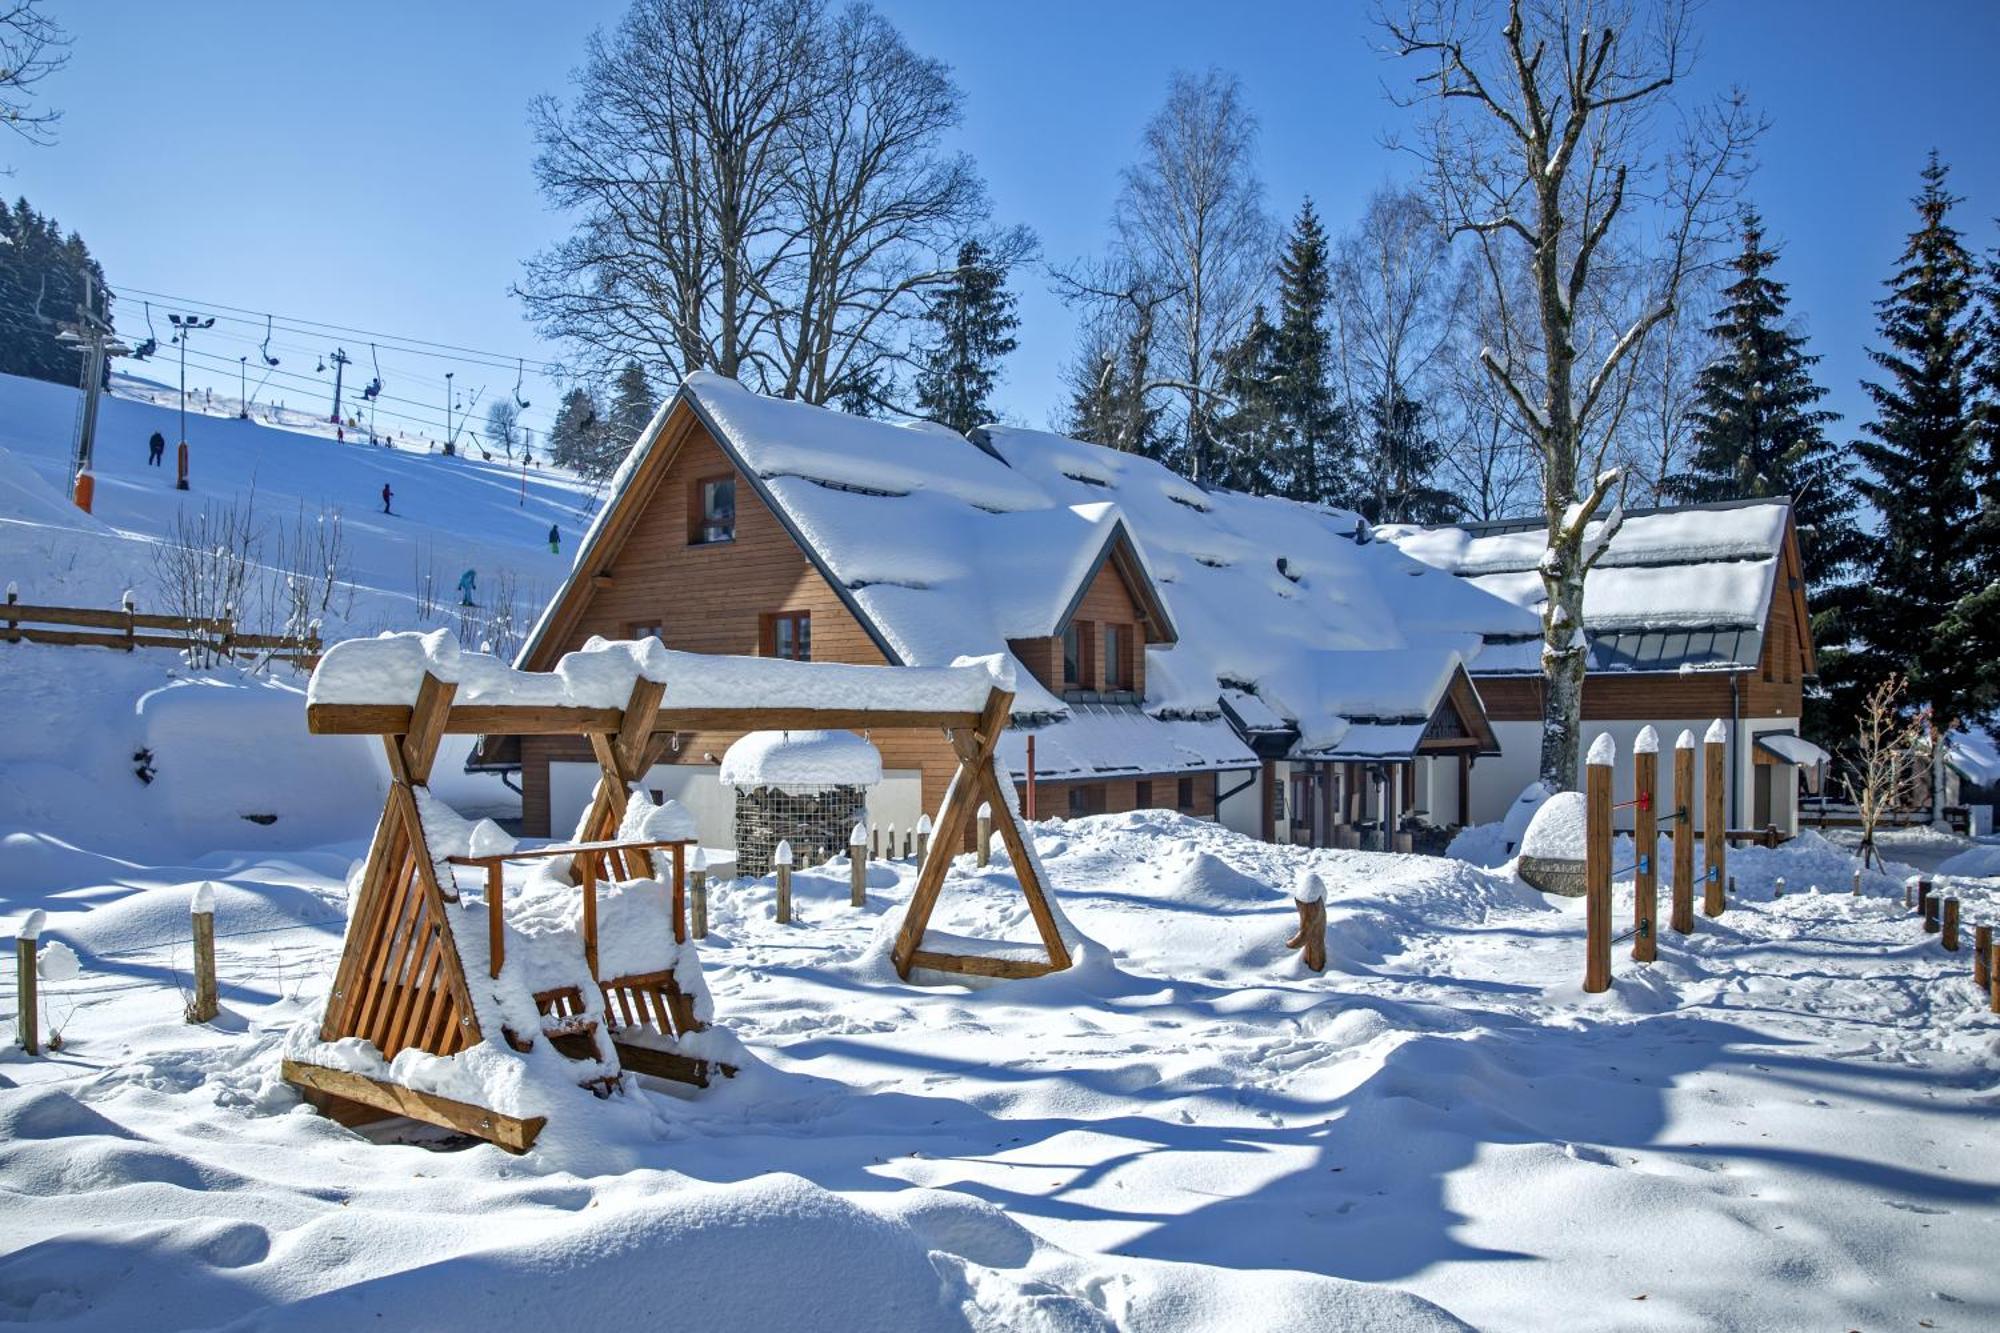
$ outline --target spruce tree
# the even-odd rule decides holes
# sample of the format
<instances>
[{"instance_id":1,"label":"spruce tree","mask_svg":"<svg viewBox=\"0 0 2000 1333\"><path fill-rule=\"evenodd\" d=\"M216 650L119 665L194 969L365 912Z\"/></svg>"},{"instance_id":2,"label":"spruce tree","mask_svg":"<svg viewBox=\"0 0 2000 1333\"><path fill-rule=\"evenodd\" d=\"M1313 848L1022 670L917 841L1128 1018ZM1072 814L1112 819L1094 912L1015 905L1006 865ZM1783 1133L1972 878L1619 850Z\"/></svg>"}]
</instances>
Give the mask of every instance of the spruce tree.
<instances>
[{"instance_id":1,"label":"spruce tree","mask_svg":"<svg viewBox=\"0 0 2000 1333\"><path fill-rule=\"evenodd\" d=\"M1747 209L1741 221L1741 248L1730 265L1734 279L1721 291L1721 308L1709 330L1715 354L1697 377L1693 449L1685 472L1668 479L1668 490L1678 499L1697 502L1791 496L1824 693L1808 703L1806 731L1825 744L1841 744L1851 734L1859 701L1847 651L1847 617L1858 591L1851 576L1868 548L1856 520L1850 454L1828 438L1826 429L1839 415L1818 406L1826 392L1811 375L1820 358L1806 352L1806 337L1787 326L1789 299L1786 285L1770 275L1779 253L1767 241L1760 216Z\"/></svg>"},{"instance_id":2,"label":"spruce tree","mask_svg":"<svg viewBox=\"0 0 2000 1333\"><path fill-rule=\"evenodd\" d=\"M643 368L634 360L628 360L613 381L609 407L602 424L600 455L603 461L600 475L612 472L638 442L657 409L657 401Z\"/></svg>"},{"instance_id":3,"label":"spruce tree","mask_svg":"<svg viewBox=\"0 0 2000 1333\"><path fill-rule=\"evenodd\" d=\"M617 457L607 457L612 451L606 448L602 413L594 395L584 386L570 388L563 398L549 433L548 446L551 462L594 480L607 475L616 465Z\"/></svg>"},{"instance_id":4,"label":"spruce tree","mask_svg":"<svg viewBox=\"0 0 2000 1333\"><path fill-rule=\"evenodd\" d=\"M78 233L64 234L54 218L37 213L24 197L10 208L0 200L0 312L0 372L71 385L80 383L83 362L74 345L60 340L61 325L74 323L78 306L83 300L86 273L93 282L93 313L108 320L110 301L101 269Z\"/></svg>"},{"instance_id":5,"label":"spruce tree","mask_svg":"<svg viewBox=\"0 0 2000 1333\"><path fill-rule=\"evenodd\" d=\"M1244 337L1218 357L1218 392L1228 405L1216 425L1216 455L1211 478L1216 484L1254 494L1286 493L1291 469L1283 401L1285 370L1281 359L1282 336L1261 305L1256 308Z\"/></svg>"},{"instance_id":6,"label":"spruce tree","mask_svg":"<svg viewBox=\"0 0 2000 1333\"><path fill-rule=\"evenodd\" d=\"M1397 392L1377 395L1365 408L1366 487L1354 507L1373 523L1447 523L1461 516L1463 507L1454 492L1433 484L1432 478L1443 457L1443 441L1436 435L1427 405Z\"/></svg>"},{"instance_id":7,"label":"spruce tree","mask_svg":"<svg viewBox=\"0 0 2000 1333\"><path fill-rule=\"evenodd\" d=\"M1163 426L1163 410L1151 402L1147 390L1150 372L1149 335L1142 317L1122 327L1116 324L1091 330L1077 362L1066 372L1072 386L1072 398L1060 428L1071 437L1125 452L1132 452L1170 464L1173 443Z\"/></svg>"},{"instance_id":8,"label":"spruce tree","mask_svg":"<svg viewBox=\"0 0 2000 1333\"><path fill-rule=\"evenodd\" d=\"M1017 347L1012 332L1018 325L1014 296L1005 289L1006 273L979 241L971 240L961 246L953 279L930 297L924 317L933 327L933 335L923 352L915 386L918 405L923 416L963 434L993 419L989 398L999 377L1000 361Z\"/></svg>"},{"instance_id":9,"label":"spruce tree","mask_svg":"<svg viewBox=\"0 0 2000 1333\"><path fill-rule=\"evenodd\" d=\"M1352 504L1354 452L1348 415L1341 408L1332 386L1333 346L1327 318L1332 289L1327 237L1309 197L1301 205L1278 262L1280 316L1276 333L1274 407L1282 438L1279 444L1284 495L1301 501Z\"/></svg>"},{"instance_id":10,"label":"spruce tree","mask_svg":"<svg viewBox=\"0 0 2000 1333\"><path fill-rule=\"evenodd\" d=\"M1914 202L1920 221L1878 306L1882 349L1870 349L1870 357L1886 374L1883 382L1864 384L1876 410L1854 447L1871 472L1857 487L1882 516L1882 531L1864 562L1866 585L1850 617L1856 635L1857 684L1871 684L1898 670L1908 675L1911 700L1930 709L1934 723L1945 727L1979 716L1987 705L1985 672L1963 610L1984 586L1978 567L1976 467L1981 411L1973 393L1978 348L1972 261L1948 218L1956 199L1946 188L1947 171L1933 152Z\"/></svg>"}]
</instances>

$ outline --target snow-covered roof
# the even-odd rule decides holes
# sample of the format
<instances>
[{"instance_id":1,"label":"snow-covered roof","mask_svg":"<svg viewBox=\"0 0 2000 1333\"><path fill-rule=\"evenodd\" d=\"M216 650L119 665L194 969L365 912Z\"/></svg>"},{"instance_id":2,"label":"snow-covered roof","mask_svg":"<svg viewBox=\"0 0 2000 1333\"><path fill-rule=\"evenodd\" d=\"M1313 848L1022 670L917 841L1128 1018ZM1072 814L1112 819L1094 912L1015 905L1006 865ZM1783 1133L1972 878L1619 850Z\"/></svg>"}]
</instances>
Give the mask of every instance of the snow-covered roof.
<instances>
[{"instance_id":1,"label":"snow-covered roof","mask_svg":"<svg viewBox=\"0 0 2000 1333\"><path fill-rule=\"evenodd\" d=\"M1988 732L1957 730L1948 737L1945 756L1949 765L1966 778L1983 786L2000 784L2000 745Z\"/></svg>"},{"instance_id":2,"label":"snow-covered roof","mask_svg":"<svg viewBox=\"0 0 2000 1333\"><path fill-rule=\"evenodd\" d=\"M1027 736L1035 737L1035 772L1039 780L1072 780L1254 768L1260 761L1223 719L1156 719L1133 705L1073 704L1066 717L1030 728L1013 728L1003 735L998 752L1012 773L1026 773Z\"/></svg>"},{"instance_id":3,"label":"snow-covered roof","mask_svg":"<svg viewBox=\"0 0 2000 1333\"><path fill-rule=\"evenodd\" d=\"M812 790L835 786L875 787L882 779L881 755L873 744L852 732L832 730L793 730L748 732L729 747L721 759L719 781L733 787L777 787L782 789Z\"/></svg>"},{"instance_id":4,"label":"snow-covered roof","mask_svg":"<svg viewBox=\"0 0 2000 1333\"><path fill-rule=\"evenodd\" d=\"M1756 664L1762 651L1764 631L1783 561L1791 502L1777 498L1628 512L1585 581L1583 628L1591 641L1593 670L1662 671L1682 668L1741 668ZM1545 601L1537 567L1546 545L1541 519L1454 526L1384 525L1377 533L1412 556L1539 617ZM1539 670L1539 642L1488 631L1496 639L1471 667L1480 674ZM1596 540L1604 524L1595 522L1586 531L1586 545Z\"/></svg>"},{"instance_id":5,"label":"snow-covered roof","mask_svg":"<svg viewBox=\"0 0 2000 1333\"><path fill-rule=\"evenodd\" d=\"M1761 733L1755 738L1757 747L1790 764L1807 767L1817 767L1829 764L1832 757L1824 749L1801 736L1790 733Z\"/></svg>"},{"instance_id":6,"label":"snow-covered roof","mask_svg":"<svg viewBox=\"0 0 2000 1333\"><path fill-rule=\"evenodd\" d=\"M968 653L1008 654L1008 640L1052 636L1105 561L1116 555L1149 619L1144 711L1156 718L1216 718L1223 690L1256 701L1277 726L1297 728L1303 745L1331 745L1355 721L1428 714L1459 665L1480 653L1486 633L1532 635L1538 626L1532 613L1377 541L1352 512L1200 488L1155 461L1036 431L991 426L969 439L934 425L885 422L759 395L721 376L701 372L687 378L680 393L752 482L892 661L921 666L944 664ZM1016 718L1062 719L1074 708L1023 670L1017 674ZM611 510L665 430L658 417L613 482ZM599 520L575 569L599 567L587 548L604 526ZM522 660L553 622L546 613ZM1378 649L1404 656L1375 661Z\"/></svg>"}]
</instances>

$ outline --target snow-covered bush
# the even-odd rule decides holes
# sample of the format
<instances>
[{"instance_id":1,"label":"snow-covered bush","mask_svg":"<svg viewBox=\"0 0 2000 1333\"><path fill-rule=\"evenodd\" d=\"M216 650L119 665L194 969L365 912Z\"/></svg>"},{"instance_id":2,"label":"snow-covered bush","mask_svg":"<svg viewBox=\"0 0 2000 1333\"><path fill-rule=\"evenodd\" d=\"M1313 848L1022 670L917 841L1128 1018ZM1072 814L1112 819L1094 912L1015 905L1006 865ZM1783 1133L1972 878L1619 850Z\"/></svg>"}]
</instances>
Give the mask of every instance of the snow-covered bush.
<instances>
[{"instance_id":1,"label":"snow-covered bush","mask_svg":"<svg viewBox=\"0 0 2000 1333\"><path fill-rule=\"evenodd\" d=\"M1580 792L1560 792L1546 798L1540 805L1528 825L1521 843L1521 855L1546 860L1584 860L1586 852L1586 798Z\"/></svg>"}]
</instances>

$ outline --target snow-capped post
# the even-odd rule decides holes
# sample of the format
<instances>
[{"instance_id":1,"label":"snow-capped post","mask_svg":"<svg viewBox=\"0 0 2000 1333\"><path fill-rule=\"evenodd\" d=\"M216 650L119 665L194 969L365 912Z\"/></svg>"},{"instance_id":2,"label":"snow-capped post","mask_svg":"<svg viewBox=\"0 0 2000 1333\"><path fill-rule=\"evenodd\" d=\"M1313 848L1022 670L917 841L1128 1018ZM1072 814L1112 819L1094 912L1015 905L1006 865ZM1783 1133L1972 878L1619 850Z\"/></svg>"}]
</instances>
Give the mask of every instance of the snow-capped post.
<instances>
[{"instance_id":1,"label":"snow-capped post","mask_svg":"<svg viewBox=\"0 0 2000 1333\"><path fill-rule=\"evenodd\" d=\"M1657 782L1659 738L1655 729L1649 725L1642 728L1634 742L1635 860L1635 927L1632 954L1634 961L1651 962L1657 958Z\"/></svg>"},{"instance_id":2,"label":"snow-capped post","mask_svg":"<svg viewBox=\"0 0 2000 1333\"><path fill-rule=\"evenodd\" d=\"M37 978L37 951L39 936L45 924L47 914L39 908L27 914L17 932L17 1042L31 1056L40 1054Z\"/></svg>"},{"instance_id":3,"label":"snow-capped post","mask_svg":"<svg viewBox=\"0 0 2000 1333\"><path fill-rule=\"evenodd\" d=\"M869 825L868 859L872 861L881 859L881 829L870 820Z\"/></svg>"},{"instance_id":4,"label":"snow-capped post","mask_svg":"<svg viewBox=\"0 0 2000 1333\"><path fill-rule=\"evenodd\" d=\"M778 924L789 924L792 918L792 877L793 855L789 842L781 840L773 852L771 858L777 881L776 898L776 920Z\"/></svg>"},{"instance_id":5,"label":"snow-capped post","mask_svg":"<svg viewBox=\"0 0 2000 1333\"><path fill-rule=\"evenodd\" d=\"M1932 883L1928 877L1920 877L1916 880L1915 891L1915 911L1927 917L1929 913L1929 901L1932 891Z\"/></svg>"},{"instance_id":6,"label":"snow-capped post","mask_svg":"<svg viewBox=\"0 0 2000 1333\"><path fill-rule=\"evenodd\" d=\"M689 879L691 934L694 939L705 939L708 932L708 894L707 890L708 864L704 849L697 844L688 863Z\"/></svg>"},{"instance_id":7,"label":"snow-capped post","mask_svg":"<svg viewBox=\"0 0 2000 1333\"><path fill-rule=\"evenodd\" d=\"M1683 729L1676 742L1674 765L1674 820L1670 926L1675 932L1684 935L1694 930L1692 891L1694 824L1694 739L1691 731Z\"/></svg>"},{"instance_id":8,"label":"snow-capped post","mask_svg":"<svg viewBox=\"0 0 2000 1333\"><path fill-rule=\"evenodd\" d=\"M1586 914L1586 969L1583 989L1590 994L1607 990L1611 983L1611 878L1612 782L1616 751L1615 742L1608 732L1598 736L1587 754L1585 791L1586 799L1585 884Z\"/></svg>"},{"instance_id":9,"label":"snow-capped post","mask_svg":"<svg viewBox=\"0 0 2000 1333\"><path fill-rule=\"evenodd\" d=\"M865 906L867 865L863 854L867 836L864 826L857 822L850 837L850 906Z\"/></svg>"},{"instance_id":10,"label":"snow-capped post","mask_svg":"<svg viewBox=\"0 0 2000 1333\"><path fill-rule=\"evenodd\" d=\"M1960 901L1955 896L1943 900L1942 915L1942 946L1945 951L1956 952L1959 948Z\"/></svg>"},{"instance_id":11,"label":"snow-capped post","mask_svg":"<svg viewBox=\"0 0 2000 1333\"><path fill-rule=\"evenodd\" d=\"M1973 972L1975 986L1983 991L1991 986L1990 964L1993 947L1993 928L1989 925L1979 925L1974 927L1974 949Z\"/></svg>"},{"instance_id":12,"label":"snow-capped post","mask_svg":"<svg viewBox=\"0 0 2000 1333\"><path fill-rule=\"evenodd\" d=\"M1858 865L1853 872L1852 881L1851 896L1857 897L1861 895L1862 887L1862 870Z\"/></svg>"},{"instance_id":13,"label":"snow-capped post","mask_svg":"<svg viewBox=\"0 0 2000 1333\"><path fill-rule=\"evenodd\" d=\"M885 853L886 859L893 861L897 859L897 848L896 825L892 822L887 825L885 837Z\"/></svg>"},{"instance_id":14,"label":"snow-capped post","mask_svg":"<svg viewBox=\"0 0 2000 1333\"><path fill-rule=\"evenodd\" d=\"M192 895L191 910L193 949L194 994L186 1009L186 1022L207 1024L219 1014L219 1004L214 945L214 884L204 880Z\"/></svg>"},{"instance_id":15,"label":"snow-capped post","mask_svg":"<svg viewBox=\"0 0 2000 1333\"><path fill-rule=\"evenodd\" d=\"M133 591L129 588L123 591L121 602L121 610L124 617L124 629L127 642L126 651L132 651L136 646L136 623L135 616L136 604Z\"/></svg>"},{"instance_id":16,"label":"snow-capped post","mask_svg":"<svg viewBox=\"0 0 2000 1333\"><path fill-rule=\"evenodd\" d=\"M17 582L10 581L6 588L5 599L8 610L6 621L6 641L11 642L19 642L18 619L13 610L19 603L19 591Z\"/></svg>"},{"instance_id":17,"label":"snow-capped post","mask_svg":"<svg viewBox=\"0 0 2000 1333\"><path fill-rule=\"evenodd\" d=\"M1940 909L1942 902L1942 895L1931 891L1930 881L1924 881L1920 886L1920 897L1922 905L1923 933L1932 934L1941 933Z\"/></svg>"},{"instance_id":18,"label":"snow-capped post","mask_svg":"<svg viewBox=\"0 0 2000 1333\"><path fill-rule=\"evenodd\" d=\"M916 859L920 865L927 859L932 826L929 814L920 812L916 827Z\"/></svg>"},{"instance_id":19,"label":"snow-capped post","mask_svg":"<svg viewBox=\"0 0 2000 1333\"><path fill-rule=\"evenodd\" d=\"M1784 876L1775 877L1773 899L1782 899L1785 893L1786 881ZM1730 895L1734 896L1734 876L1730 875Z\"/></svg>"},{"instance_id":20,"label":"snow-capped post","mask_svg":"<svg viewBox=\"0 0 2000 1333\"><path fill-rule=\"evenodd\" d=\"M1296 879L1292 894L1299 919L1299 929L1287 943L1287 949L1303 949L1302 957L1307 967L1316 972L1323 972L1326 964L1325 930L1326 918L1324 882L1316 872L1305 869Z\"/></svg>"},{"instance_id":21,"label":"snow-capped post","mask_svg":"<svg viewBox=\"0 0 2000 1333\"><path fill-rule=\"evenodd\" d=\"M982 802L977 811L976 845L975 850L977 865L983 867L988 865L990 856L990 845L993 829L991 804Z\"/></svg>"},{"instance_id":22,"label":"snow-capped post","mask_svg":"<svg viewBox=\"0 0 2000 1333\"><path fill-rule=\"evenodd\" d=\"M1704 851L1705 857L1704 914L1712 918L1719 917L1725 912L1725 889L1727 834L1725 806L1725 767L1728 732L1723 719L1713 720L1704 737Z\"/></svg>"}]
</instances>

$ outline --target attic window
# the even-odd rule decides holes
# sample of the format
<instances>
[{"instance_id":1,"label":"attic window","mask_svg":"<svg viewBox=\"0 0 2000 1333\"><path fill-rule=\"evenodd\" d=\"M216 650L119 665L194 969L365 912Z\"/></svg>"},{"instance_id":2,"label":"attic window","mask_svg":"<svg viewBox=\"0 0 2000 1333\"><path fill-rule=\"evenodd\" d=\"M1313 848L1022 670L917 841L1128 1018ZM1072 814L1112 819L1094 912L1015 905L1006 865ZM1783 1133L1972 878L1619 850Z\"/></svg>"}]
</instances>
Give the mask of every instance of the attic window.
<instances>
[{"instance_id":1,"label":"attic window","mask_svg":"<svg viewBox=\"0 0 2000 1333\"><path fill-rule=\"evenodd\" d=\"M1168 492L1168 498L1173 502L1201 513L1207 513L1212 512L1212 506L1176 492Z\"/></svg>"},{"instance_id":2,"label":"attic window","mask_svg":"<svg viewBox=\"0 0 2000 1333\"><path fill-rule=\"evenodd\" d=\"M1064 471L1062 475L1073 481L1083 484L1101 488L1109 488L1112 483L1103 479L1077 472Z\"/></svg>"},{"instance_id":3,"label":"attic window","mask_svg":"<svg viewBox=\"0 0 2000 1333\"><path fill-rule=\"evenodd\" d=\"M691 546L731 542L734 538L735 513L735 477L731 474L698 479L691 484L689 494L689 510L688 541Z\"/></svg>"}]
</instances>

